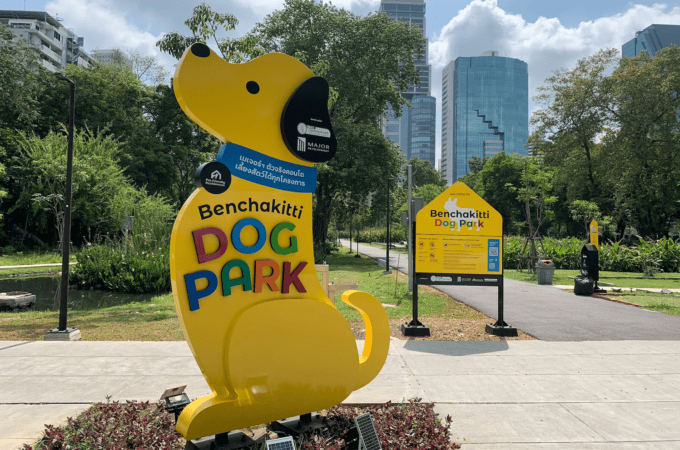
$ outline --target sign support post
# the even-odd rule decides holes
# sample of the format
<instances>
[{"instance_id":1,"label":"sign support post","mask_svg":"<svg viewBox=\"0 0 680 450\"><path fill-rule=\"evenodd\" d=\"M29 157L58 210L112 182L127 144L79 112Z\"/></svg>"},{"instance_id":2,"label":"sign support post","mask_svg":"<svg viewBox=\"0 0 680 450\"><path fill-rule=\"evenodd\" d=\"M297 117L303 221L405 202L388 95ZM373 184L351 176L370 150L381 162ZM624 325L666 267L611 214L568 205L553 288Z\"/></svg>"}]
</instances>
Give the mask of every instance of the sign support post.
<instances>
[{"instance_id":1,"label":"sign support post","mask_svg":"<svg viewBox=\"0 0 680 450\"><path fill-rule=\"evenodd\" d=\"M430 330L428 326L421 323L418 319L418 281L416 276L413 276L412 307L413 320L408 323L402 324L401 329L403 336L423 337L430 336ZM411 242L415 243L416 239L416 223L412 222L412 229ZM415 266L413 263L413 267L409 267L410 272Z\"/></svg>"},{"instance_id":2,"label":"sign support post","mask_svg":"<svg viewBox=\"0 0 680 450\"><path fill-rule=\"evenodd\" d=\"M494 324L487 324L485 330L488 333L492 335L506 337L513 337L518 335L517 329L508 325L504 320L504 267L501 271L501 275L498 284L498 321ZM501 245L504 246L504 237L501 237Z\"/></svg>"}]
</instances>

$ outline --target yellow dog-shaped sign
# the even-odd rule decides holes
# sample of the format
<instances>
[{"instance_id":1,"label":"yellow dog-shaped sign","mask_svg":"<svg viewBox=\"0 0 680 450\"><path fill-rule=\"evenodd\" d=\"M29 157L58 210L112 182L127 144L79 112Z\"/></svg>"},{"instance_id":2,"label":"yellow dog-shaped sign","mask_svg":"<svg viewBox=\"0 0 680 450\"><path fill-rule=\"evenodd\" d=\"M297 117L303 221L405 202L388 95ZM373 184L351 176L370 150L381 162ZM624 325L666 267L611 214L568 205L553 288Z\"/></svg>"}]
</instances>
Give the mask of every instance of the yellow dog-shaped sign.
<instances>
[{"instance_id":1,"label":"yellow dog-shaped sign","mask_svg":"<svg viewBox=\"0 0 680 450\"><path fill-rule=\"evenodd\" d=\"M329 408L343 401L351 392L366 385L379 373L386 359L389 343L389 324L383 307L372 295L357 291L344 292L342 300L360 312L365 323L366 337L363 353L359 355L351 327L322 290L314 267L312 229L312 194L316 187L315 162L327 161L335 152L335 139L327 112L328 84L296 59L282 54L268 54L244 64L229 64L203 44L194 44L184 52L173 78L176 97L187 116L223 142L216 161L203 166L196 175L198 188L187 200L178 215L172 232L170 265L175 306L191 350L213 393L188 404L178 419L177 430L189 440Z\"/></svg>"}]
</instances>

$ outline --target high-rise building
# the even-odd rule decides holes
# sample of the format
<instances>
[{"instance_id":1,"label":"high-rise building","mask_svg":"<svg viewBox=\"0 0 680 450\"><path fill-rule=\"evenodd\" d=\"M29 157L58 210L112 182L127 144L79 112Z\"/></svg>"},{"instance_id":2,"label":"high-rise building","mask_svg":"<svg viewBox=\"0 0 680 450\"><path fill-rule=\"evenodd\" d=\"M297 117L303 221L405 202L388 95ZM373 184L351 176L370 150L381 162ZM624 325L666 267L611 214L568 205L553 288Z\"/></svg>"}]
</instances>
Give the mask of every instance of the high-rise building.
<instances>
[{"instance_id":1,"label":"high-rise building","mask_svg":"<svg viewBox=\"0 0 680 450\"><path fill-rule=\"evenodd\" d=\"M415 65L419 72L420 85L411 84L401 95L413 106L402 108L400 117L396 117L392 111L388 110L382 124L382 130L384 135L399 145L407 160L415 157L428 161L434 166L435 162L436 101L431 95L431 67L428 63L428 50L426 42L423 54L415 61ZM412 26L417 26L422 29L423 37L426 37L426 23L425 18L426 6L424 0L381 0L379 12L384 12L390 19L406 23Z\"/></svg>"},{"instance_id":2,"label":"high-rise building","mask_svg":"<svg viewBox=\"0 0 680 450\"><path fill-rule=\"evenodd\" d=\"M87 68L93 61L88 53L83 50L84 38L78 37L72 29L67 29L56 19L45 12L35 11L0 10L0 23L6 26L21 39L36 50L44 67L53 72L63 70L67 64L75 64Z\"/></svg>"},{"instance_id":3,"label":"high-rise building","mask_svg":"<svg viewBox=\"0 0 680 450\"><path fill-rule=\"evenodd\" d=\"M443 71L442 82L442 174L450 185L460 177L470 172L468 163L474 155L480 158L486 156L491 157L503 151L509 154L516 153L526 155L527 151L525 147L528 137L528 64L520 60L498 56L498 51L488 51L477 57L460 57L448 64Z\"/></svg>"},{"instance_id":4,"label":"high-rise building","mask_svg":"<svg viewBox=\"0 0 680 450\"><path fill-rule=\"evenodd\" d=\"M99 63L103 64L107 64L116 63L123 64L132 67L132 63L129 56L124 52L118 49L96 49L91 52L92 54L92 58L96 59Z\"/></svg>"},{"instance_id":5,"label":"high-rise building","mask_svg":"<svg viewBox=\"0 0 680 450\"><path fill-rule=\"evenodd\" d=\"M636 32L635 37L622 45L622 57L636 57L641 50L646 50L650 56L654 57L658 51L672 44L680 46L680 25L667 25L653 24L641 31Z\"/></svg>"}]
</instances>

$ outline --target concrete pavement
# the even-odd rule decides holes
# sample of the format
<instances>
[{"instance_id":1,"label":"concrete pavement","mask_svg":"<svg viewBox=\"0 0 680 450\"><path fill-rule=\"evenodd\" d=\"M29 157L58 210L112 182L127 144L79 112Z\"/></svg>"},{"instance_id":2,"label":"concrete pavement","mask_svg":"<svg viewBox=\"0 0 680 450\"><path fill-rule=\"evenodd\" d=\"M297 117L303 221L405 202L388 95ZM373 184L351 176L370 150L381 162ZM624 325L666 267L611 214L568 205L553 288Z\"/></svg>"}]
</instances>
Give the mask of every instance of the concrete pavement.
<instances>
[{"instance_id":1,"label":"concrete pavement","mask_svg":"<svg viewBox=\"0 0 680 450\"><path fill-rule=\"evenodd\" d=\"M505 278L504 283L504 320L511 325L542 340L553 341L632 340L680 340L680 317L647 310L591 297L576 296L551 286L543 286L512 280ZM434 286L441 291L495 319L498 317L498 301L497 288L493 287L458 286ZM398 267L400 271L408 273L407 257L390 251L390 267ZM384 259L386 251L359 243L359 252L371 257ZM343 239L342 244L346 247L350 244ZM352 248L356 250L355 242Z\"/></svg>"},{"instance_id":2,"label":"concrete pavement","mask_svg":"<svg viewBox=\"0 0 680 450\"><path fill-rule=\"evenodd\" d=\"M416 397L436 402L436 410L441 416L452 415L452 438L466 450L537 449L541 450L571 448L619 450L638 449L679 449L680 442L680 341L610 341L588 342L505 341L483 342L440 342L404 341L393 339L385 366L374 382L349 396L345 403L379 403ZM189 397L196 398L210 392L185 342L4 342L0 347L0 450L13 450L40 437L44 424L59 424L109 395L115 400L156 400L166 388L186 384Z\"/></svg>"}]
</instances>

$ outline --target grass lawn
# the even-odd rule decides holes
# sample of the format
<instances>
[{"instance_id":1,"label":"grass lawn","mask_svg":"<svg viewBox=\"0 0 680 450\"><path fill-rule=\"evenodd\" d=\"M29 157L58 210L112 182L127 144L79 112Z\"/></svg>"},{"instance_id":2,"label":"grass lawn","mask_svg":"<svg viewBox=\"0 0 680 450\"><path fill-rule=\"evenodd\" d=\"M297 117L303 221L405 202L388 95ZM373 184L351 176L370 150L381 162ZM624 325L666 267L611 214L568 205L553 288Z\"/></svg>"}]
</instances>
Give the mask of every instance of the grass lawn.
<instances>
[{"instance_id":1,"label":"grass lawn","mask_svg":"<svg viewBox=\"0 0 680 450\"><path fill-rule=\"evenodd\" d=\"M643 273L621 272L611 272L601 271L599 281L603 283L612 284L617 287L636 288L657 288L680 289L680 273L666 273L658 274L654 279L637 279L633 277L642 277ZM580 273L576 270L555 270L553 281L553 285L569 285L573 286L574 282L573 278ZM537 278L536 274L524 271L510 270L504 270L504 276L510 279L528 282L537 284Z\"/></svg>"},{"instance_id":2,"label":"grass lawn","mask_svg":"<svg viewBox=\"0 0 680 450\"><path fill-rule=\"evenodd\" d=\"M28 251L26 252L14 252L10 254L6 254L0 255L0 266L13 266L24 265L45 264L62 263L62 255L55 252L44 252ZM0 269L0 277L5 277L20 274L55 273L61 271L61 266L55 266L51 267L26 268L16 269ZM70 262L76 262L75 256L70 253Z\"/></svg>"},{"instance_id":3,"label":"grass lawn","mask_svg":"<svg viewBox=\"0 0 680 450\"><path fill-rule=\"evenodd\" d=\"M370 293L384 304L393 306L384 307L389 318L410 317L412 313L412 294L408 292L407 277L394 269L390 275L383 275L384 268L377 265L374 259L364 257L355 259L354 254L348 254L346 249L342 249L339 253L335 253L327 259L329 266L329 281L352 283L359 285L357 289ZM426 316L466 319L477 318L480 314L460 303L451 301L447 295L428 287L421 286L419 292L419 315ZM357 321L361 320L360 314L342 302L340 293L337 293L335 304L339 311L350 321Z\"/></svg>"},{"instance_id":4,"label":"grass lawn","mask_svg":"<svg viewBox=\"0 0 680 450\"><path fill-rule=\"evenodd\" d=\"M117 306L92 310L70 310L68 314L68 326L78 328L81 332L83 340L100 341L172 341L185 340L175 312L172 294L166 294L154 298L147 302L133 303ZM0 340L42 340L46 332L58 326L59 320L59 312L42 312L29 311L25 312L0 312Z\"/></svg>"},{"instance_id":5,"label":"grass lawn","mask_svg":"<svg viewBox=\"0 0 680 450\"><path fill-rule=\"evenodd\" d=\"M603 296L616 300L639 305L649 310L656 311L672 315L680 316L680 294L667 294L645 293L637 292L633 294L603 294Z\"/></svg>"},{"instance_id":6,"label":"grass lawn","mask_svg":"<svg viewBox=\"0 0 680 450\"><path fill-rule=\"evenodd\" d=\"M149 302L138 302L104 308L85 310L69 310L68 325L80 329L83 340L101 341L105 340L166 341L185 340L175 311L172 293L153 297ZM411 294L407 291L407 277L395 270L389 275L383 275L383 268L379 267L374 260L366 257L358 258L343 252L328 257L330 282L358 284L358 289L372 294L384 304L389 320L392 335L401 339L400 324L411 318L412 310ZM485 324L493 321L471 308L430 287L422 286L419 291L419 317L428 319L424 322L431 327L432 335L429 340L496 340L500 338L485 334ZM42 340L46 332L57 327L59 319L58 312L27 312L0 312L0 340ZM339 291L336 295L335 305L350 323L358 339L362 339L364 325L359 313L342 302ZM519 339L533 339L521 331Z\"/></svg>"}]
</instances>

